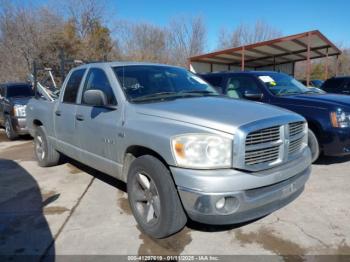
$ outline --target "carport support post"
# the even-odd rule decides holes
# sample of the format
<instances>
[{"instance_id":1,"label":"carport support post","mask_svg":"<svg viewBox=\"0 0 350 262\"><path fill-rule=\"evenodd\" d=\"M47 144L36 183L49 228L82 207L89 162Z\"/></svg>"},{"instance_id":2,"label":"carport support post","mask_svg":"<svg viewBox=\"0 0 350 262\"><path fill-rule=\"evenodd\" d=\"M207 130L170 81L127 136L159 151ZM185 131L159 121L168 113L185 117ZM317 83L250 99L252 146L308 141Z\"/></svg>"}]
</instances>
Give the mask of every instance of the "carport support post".
<instances>
[{"instance_id":1,"label":"carport support post","mask_svg":"<svg viewBox=\"0 0 350 262\"><path fill-rule=\"evenodd\" d=\"M339 57L337 54L335 64L335 76L338 76L338 64L339 60L338 62L339 58Z\"/></svg>"},{"instance_id":2,"label":"carport support post","mask_svg":"<svg viewBox=\"0 0 350 262\"><path fill-rule=\"evenodd\" d=\"M310 32L308 33L307 42L307 77L306 81L307 86L309 86L310 80L311 70L310 53L311 36Z\"/></svg>"},{"instance_id":3,"label":"carport support post","mask_svg":"<svg viewBox=\"0 0 350 262\"><path fill-rule=\"evenodd\" d=\"M246 47L242 46L241 61L241 71L244 71L245 69L245 48Z\"/></svg>"}]
</instances>

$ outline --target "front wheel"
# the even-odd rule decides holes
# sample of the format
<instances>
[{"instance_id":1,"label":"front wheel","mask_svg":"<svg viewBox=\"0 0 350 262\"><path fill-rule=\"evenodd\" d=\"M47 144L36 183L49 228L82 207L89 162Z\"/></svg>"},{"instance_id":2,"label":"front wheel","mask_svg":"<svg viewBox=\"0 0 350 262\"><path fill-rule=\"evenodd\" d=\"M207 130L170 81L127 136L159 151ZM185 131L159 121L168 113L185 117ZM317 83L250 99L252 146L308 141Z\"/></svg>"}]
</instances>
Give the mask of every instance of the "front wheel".
<instances>
[{"instance_id":1,"label":"front wheel","mask_svg":"<svg viewBox=\"0 0 350 262\"><path fill-rule=\"evenodd\" d=\"M176 189L170 173L166 166L156 158L150 155L146 155L135 159L132 163L128 172L127 187L129 203L135 218L142 230L147 234L155 238L163 238L171 235L182 229L187 222L187 218L181 203Z\"/></svg>"},{"instance_id":2,"label":"front wheel","mask_svg":"<svg viewBox=\"0 0 350 262\"><path fill-rule=\"evenodd\" d=\"M53 166L58 164L60 159L60 154L53 147L51 143L48 139L46 135L45 130L42 126L40 126L36 128L34 138L34 147L35 155L37 159L39 166L44 167L48 167Z\"/></svg>"},{"instance_id":3,"label":"front wheel","mask_svg":"<svg viewBox=\"0 0 350 262\"><path fill-rule=\"evenodd\" d=\"M5 129L6 135L9 140L13 140L17 138L18 136L14 130L12 125L10 117L7 117L5 121Z\"/></svg>"},{"instance_id":4,"label":"front wheel","mask_svg":"<svg viewBox=\"0 0 350 262\"><path fill-rule=\"evenodd\" d=\"M308 132L308 145L311 151L312 159L312 163L313 163L319 158L320 154L320 150L318 141L316 136L313 131L309 129Z\"/></svg>"}]
</instances>

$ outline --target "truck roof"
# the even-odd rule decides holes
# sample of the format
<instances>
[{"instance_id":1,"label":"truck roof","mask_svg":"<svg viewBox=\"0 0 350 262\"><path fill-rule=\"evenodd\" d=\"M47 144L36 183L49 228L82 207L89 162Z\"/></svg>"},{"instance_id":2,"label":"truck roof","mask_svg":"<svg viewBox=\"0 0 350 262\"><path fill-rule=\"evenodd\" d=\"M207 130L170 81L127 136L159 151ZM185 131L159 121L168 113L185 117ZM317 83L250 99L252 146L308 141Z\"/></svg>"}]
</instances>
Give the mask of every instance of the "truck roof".
<instances>
[{"instance_id":1,"label":"truck roof","mask_svg":"<svg viewBox=\"0 0 350 262\"><path fill-rule=\"evenodd\" d=\"M200 73L197 75L204 75L202 76L209 75L215 75L215 74L219 75L234 74L244 74L253 75L266 73L277 73L286 74L282 72L270 71L235 71L237 72L231 71L217 71L219 72L214 72Z\"/></svg>"},{"instance_id":2,"label":"truck roof","mask_svg":"<svg viewBox=\"0 0 350 262\"><path fill-rule=\"evenodd\" d=\"M123 61L113 61L111 62L97 62L84 64L76 67L74 68L84 68L93 66L104 67L126 66L140 65L143 66L169 66L173 67L184 68L182 67L165 64L153 63L145 62L141 62Z\"/></svg>"},{"instance_id":3,"label":"truck roof","mask_svg":"<svg viewBox=\"0 0 350 262\"><path fill-rule=\"evenodd\" d=\"M13 87L26 85L30 86L30 84L25 82L7 82L5 83L1 83L0 86L9 88Z\"/></svg>"}]
</instances>

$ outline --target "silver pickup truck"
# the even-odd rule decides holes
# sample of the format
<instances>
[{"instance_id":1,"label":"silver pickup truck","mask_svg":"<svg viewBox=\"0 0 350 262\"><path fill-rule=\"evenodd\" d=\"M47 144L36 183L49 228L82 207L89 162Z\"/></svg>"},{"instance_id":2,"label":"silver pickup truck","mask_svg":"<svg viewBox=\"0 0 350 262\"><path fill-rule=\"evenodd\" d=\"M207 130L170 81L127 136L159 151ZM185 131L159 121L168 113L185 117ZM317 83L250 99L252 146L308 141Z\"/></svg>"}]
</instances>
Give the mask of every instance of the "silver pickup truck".
<instances>
[{"instance_id":1,"label":"silver pickup truck","mask_svg":"<svg viewBox=\"0 0 350 262\"><path fill-rule=\"evenodd\" d=\"M256 219L272 212L287 204L300 195L310 174L311 157L307 142L307 125L303 117L290 111L259 103L221 97L213 88L200 78L182 68L156 64L124 63L113 62L82 65L70 71L64 83L59 99L55 101L45 101L39 98L31 100L27 107L27 124L35 143L35 154L40 166L58 165L61 153L126 182L129 202L135 218L143 231L155 238L166 237L182 229L188 218L207 224L231 224Z\"/></svg>"}]
</instances>

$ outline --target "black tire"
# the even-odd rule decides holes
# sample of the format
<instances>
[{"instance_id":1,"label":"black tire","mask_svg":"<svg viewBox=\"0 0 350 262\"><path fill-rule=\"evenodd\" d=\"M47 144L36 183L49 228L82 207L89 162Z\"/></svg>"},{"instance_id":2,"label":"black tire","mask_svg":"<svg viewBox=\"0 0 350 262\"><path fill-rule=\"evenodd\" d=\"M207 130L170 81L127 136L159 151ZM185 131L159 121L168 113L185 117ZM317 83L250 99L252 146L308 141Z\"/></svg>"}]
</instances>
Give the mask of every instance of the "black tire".
<instances>
[{"instance_id":1,"label":"black tire","mask_svg":"<svg viewBox=\"0 0 350 262\"><path fill-rule=\"evenodd\" d=\"M308 132L308 145L311 151L312 157L312 163L314 163L319 158L320 154L320 149L317 137L316 136L313 131L309 129Z\"/></svg>"},{"instance_id":2,"label":"black tire","mask_svg":"<svg viewBox=\"0 0 350 262\"><path fill-rule=\"evenodd\" d=\"M43 167L47 167L54 166L58 164L60 159L60 153L55 150L52 145L47 138L46 133L44 127L40 126L36 128L34 138L34 152L39 166Z\"/></svg>"},{"instance_id":3,"label":"black tire","mask_svg":"<svg viewBox=\"0 0 350 262\"><path fill-rule=\"evenodd\" d=\"M12 125L12 121L11 121L10 117L6 117L5 124L5 129L6 135L9 140L14 140L19 137L18 136L14 130Z\"/></svg>"},{"instance_id":4,"label":"black tire","mask_svg":"<svg viewBox=\"0 0 350 262\"><path fill-rule=\"evenodd\" d=\"M181 230L185 225L188 220L183 208L169 170L161 161L154 157L149 155L145 155L135 159L131 164L128 174L127 181L127 187L129 203L134 216L142 231L154 238L163 238L171 235ZM145 187L145 177L148 179L149 187ZM142 179L143 183L139 183ZM151 221L147 221L149 217Z\"/></svg>"}]
</instances>

